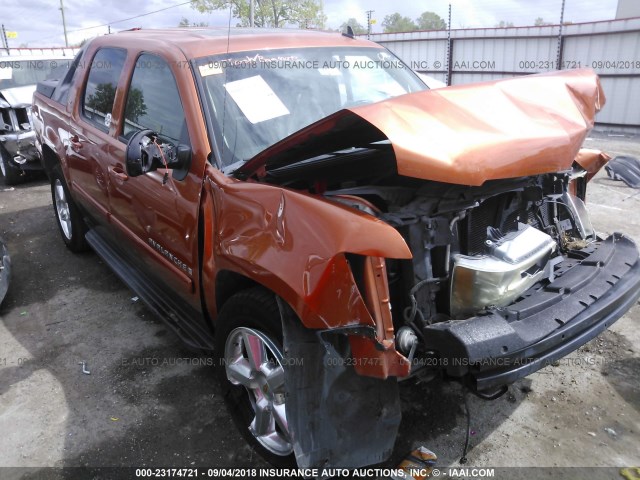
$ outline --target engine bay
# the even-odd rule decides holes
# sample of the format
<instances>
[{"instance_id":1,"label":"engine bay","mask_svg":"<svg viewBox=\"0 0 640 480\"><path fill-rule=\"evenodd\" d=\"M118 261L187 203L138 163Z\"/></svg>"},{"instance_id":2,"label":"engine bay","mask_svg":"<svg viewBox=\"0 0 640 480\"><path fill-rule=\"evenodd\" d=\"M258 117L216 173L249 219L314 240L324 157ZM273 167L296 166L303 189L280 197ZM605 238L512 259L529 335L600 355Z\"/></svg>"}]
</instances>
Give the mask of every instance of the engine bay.
<instances>
[{"instance_id":1,"label":"engine bay","mask_svg":"<svg viewBox=\"0 0 640 480\"><path fill-rule=\"evenodd\" d=\"M553 282L558 265L568 258L580 259L586 255L580 251L596 240L582 199L568 192L583 181L579 166L572 171L488 182L479 187L427 182L418 185L376 185L347 187L324 192L326 197L375 216L393 226L402 234L413 254L412 260L387 260L387 271L397 348L412 361L416 355L429 355L433 352L421 351L425 327L442 322L460 321L511 305L534 286ZM358 260L352 255L349 259L358 284Z\"/></svg>"}]
</instances>

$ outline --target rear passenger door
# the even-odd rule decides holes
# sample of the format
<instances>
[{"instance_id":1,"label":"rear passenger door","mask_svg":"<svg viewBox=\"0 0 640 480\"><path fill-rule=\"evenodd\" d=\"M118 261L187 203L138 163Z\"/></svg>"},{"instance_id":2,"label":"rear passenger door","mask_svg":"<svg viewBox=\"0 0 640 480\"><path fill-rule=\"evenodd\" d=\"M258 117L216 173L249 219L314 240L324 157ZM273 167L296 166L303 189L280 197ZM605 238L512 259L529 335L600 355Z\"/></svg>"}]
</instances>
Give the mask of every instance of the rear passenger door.
<instances>
[{"instance_id":1,"label":"rear passenger door","mask_svg":"<svg viewBox=\"0 0 640 480\"><path fill-rule=\"evenodd\" d=\"M115 127L111 117L116 98L117 87L127 56L126 50L118 48L99 48L88 65L89 71L80 102L71 114L70 131L65 143L67 161L71 186L85 207L97 221L106 222L108 218L109 201L108 196L108 167L110 153L117 141L114 137Z\"/></svg>"},{"instance_id":2,"label":"rear passenger door","mask_svg":"<svg viewBox=\"0 0 640 480\"><path fill-rule=\"evenodd\" d=\"M134 248L145 271L160 279L174 291L184 294L194 293L193 270L197 270L197 222L198 202L201 189L201 179L184 171L180 172L164 168L139 176L129 177L126 172L125 156L128 140L141 129L150 129L157 133L163 142L190 146L190 139L179 90L169 63L156 54L144 53L137 58L124 100L124 116L116 150L109 166L110 181L109 185L110 205L113 226L125 243L134 240Z\"/></svg>"}]
</instances>

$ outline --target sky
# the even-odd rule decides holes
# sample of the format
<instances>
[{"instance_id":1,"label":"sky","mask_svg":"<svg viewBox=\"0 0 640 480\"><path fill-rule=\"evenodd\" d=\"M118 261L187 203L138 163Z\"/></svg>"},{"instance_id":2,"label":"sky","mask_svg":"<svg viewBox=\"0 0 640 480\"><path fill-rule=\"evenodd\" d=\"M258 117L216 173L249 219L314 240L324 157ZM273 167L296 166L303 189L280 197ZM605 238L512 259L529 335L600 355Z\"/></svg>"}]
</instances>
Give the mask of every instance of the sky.
<instances>
[{"instance_id":1,"label":"sky","mask_svg":"<svg viewBox=\"0 0 640 480\"><path fill-rule=\"evenodd\" d=\"M555 23L559 22L562 0L438 0L391 2L387 0L323 0L328 27L335 29L351 17L366 25L366 10L372 10L376 23L373 27L373 33L382 32L381 24L385 16L396 12L414 19L425 11L434 11L446 20L449 2L452 6L452 28L493 27L502 20L518 26L532 25L537 17L542 17L546 22ZM108 27L99 25L112 23L112 32L137 27L150 28L175 27L184 16L191 22L204 22L213 27L228 26L228 11L214 11L203 15L188 4L177 6L187 0L138 0L134 2L119 0L63 0L69 45L77 44L84 39L108 33ZM29 46L64 46L60 0L3 0L1 21L7 31L17 32L17 38L8 39L10 47ZM581 22L614 19L618 0L566 0L564 21ZM165 10L130 20L118 21L131 17L161 9ZM231 25L235 25L238 20L232 20Z\"/></svg>"}]
</instances>

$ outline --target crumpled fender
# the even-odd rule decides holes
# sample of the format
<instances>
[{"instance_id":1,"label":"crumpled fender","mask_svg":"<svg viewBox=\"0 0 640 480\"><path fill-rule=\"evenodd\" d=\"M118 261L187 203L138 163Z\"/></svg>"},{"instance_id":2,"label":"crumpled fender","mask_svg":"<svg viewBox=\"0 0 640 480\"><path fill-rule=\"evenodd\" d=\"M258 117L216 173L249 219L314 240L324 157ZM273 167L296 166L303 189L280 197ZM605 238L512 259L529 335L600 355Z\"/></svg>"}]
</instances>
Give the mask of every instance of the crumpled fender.
<instances>
[{"instance_id":1,"label":"crumpled fender","mask_svg":"<svg viewBox=\"0 0 640 480\"><path fill-rule=\"evenodd\" d=\"M298 468L355 468L381 463L391 455L401 420L401 411L398 382L395 378L379 379L359 375L349 360L345 339L330 332L313 331L303 327L288 306L279 301L284 337L284 353L285 388L287 396L286 414Z\"/></svg>"},{"instance_id":2,"label":"crumpled fender","mask_svg":"<svg viewBox=\"0 0 640 480\"><path fill-rule=\"evenodd\" d=\"M300 468L358 467L381 462L391 455L401 418L399 394L396 372L408 373L408 362L392 347L385 351L390 358L382 357L380 364L396 364L385 372L369 372L364 376L349 363L349 342L338 327L360 324L375 332L375 323L356 285L345 256L346 252L376 257L411 258L411 253L404 240L396 230L378 219L325 199L263 184L232 181L208 167L207 174L216 177L214 181L206 181L203 202L203 221L205 228L214 229L210 245L205 238L204 248L213 247L216 270L229 269L254 280L277 294L283 328L284 351L288 358L302 361L305 368L296 368L292 362L285 362L286 411L297 463ZM367 343L373 347L375 341L369 338ZM333 338L321 336L333 333Z\"/></svg>"},{"instance_id":3,"label":"crumpled fender","mask_svg":"<svg viewBox=\"0 0 640 480\"><path fill-rule=\"evenodd\" d=\"M216 181L208 182L213 200L215 221L212 226L215 230L213 249L217 270L232 270L256 281L280 296L291 306L307 328L324 329L358 325L376 326L358 290L344 253L399 259L408 259L412 257L410 250L403 238L394 228L374 217L320 197L300 193L278 187L258 183L233 181L209 169L209 174L217 176Z\"/></svg>"},{"instance_id":4,"label":"crumpled fender","mask_svg":"<svg viewBox=\"0 0 640 480\"><path fill-rule=\"evenodd\" d=\"M611 158L608 154L599 150L595 149L581 148L576 156L575 161L583 168L587 171L586 180L588 182L596 175L598 171L608 163Z\"/></svg>"}]
</instances>

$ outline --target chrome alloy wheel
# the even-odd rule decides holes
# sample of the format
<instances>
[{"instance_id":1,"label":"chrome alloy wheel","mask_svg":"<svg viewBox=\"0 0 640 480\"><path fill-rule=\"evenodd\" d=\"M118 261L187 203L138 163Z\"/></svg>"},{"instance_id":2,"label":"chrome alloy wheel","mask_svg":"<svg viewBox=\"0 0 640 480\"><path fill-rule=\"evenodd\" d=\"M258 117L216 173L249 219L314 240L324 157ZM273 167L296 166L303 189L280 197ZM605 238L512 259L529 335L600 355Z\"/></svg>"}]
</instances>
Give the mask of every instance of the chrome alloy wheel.
<instances>
[{"instance_id":1,"label":"chrome alloy wheel","mask_svg":"<svg viewBox=\"0 0 640 480\"><path fill-rule=\"evenodd\" d=\"M289 433L285 409L284 370L282 364L282 354L279 349L268 336L258 330L239 326L230 333L225 344L225 367L227 379L233 384L245 387L255 415L249 427L250 432L261 445L275 455L286 456L292 453L293 449Z\"/></svg>"},{"instance_id":2,"label":"chrome alloy wheel","mask_svg":"<svg viewBox=\"0 0 640 480\"><path fill-rule=\"evenodd\" d=\"M64 188L60 180L56 179L54 184L55 202L57 218L61 228L65 236L70 241L72 237L72 228L70 211Z\"/></svg>"}]
</instances>

